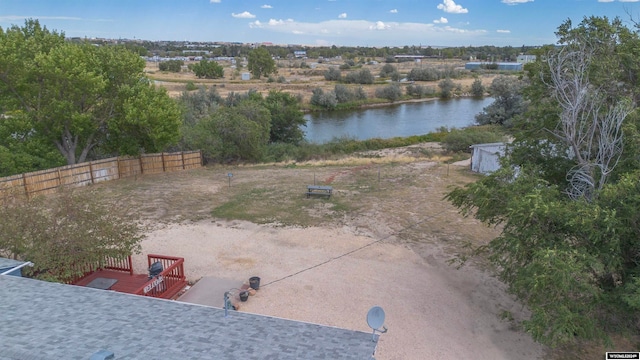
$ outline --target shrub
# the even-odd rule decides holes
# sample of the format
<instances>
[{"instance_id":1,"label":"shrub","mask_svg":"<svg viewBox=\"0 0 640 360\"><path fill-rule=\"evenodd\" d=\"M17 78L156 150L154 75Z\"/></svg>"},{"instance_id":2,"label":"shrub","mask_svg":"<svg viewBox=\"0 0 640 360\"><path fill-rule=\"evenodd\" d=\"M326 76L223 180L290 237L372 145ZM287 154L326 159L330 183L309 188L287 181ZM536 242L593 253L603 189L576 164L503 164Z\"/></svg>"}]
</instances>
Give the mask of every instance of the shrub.
<instances>
[{"instance_id":1,"label":"shrub","mask_svg":"<svg viewBox=\"0 0 640 360\"><path fill-rule=\"evenodd\" d=\"M482 86L482 81L478 78L476 78L473 83L471 87L471 92L472 96L477 97L481 97L484 95L485 89L483 85Z\"/></svg>"},{"instance_id":2,"label":"shrub","mask_svg":"<svg viewBox=\"0 0 640 360\"><path fill-rule=\"evenodd\" d=\"M435 93L435 90L431 87L424 86L420 85L408 85L406 88L406 94L410 96L418 98L422 98Z\"/></svg>"},{"instance_id":3,"label":"shrub","mask_svg":"<svg viewBox=\"0 0 640 360\"><path fill-rule=\"evenodd\" d=\"M286 79L285 77L281 75L281 76L278 77L276 81L278 82L276 83L286 83Z\"/></svg>"},{"instance_id":4,"label":"shrub","mask_svg":"<svg viewBox=\"0 0 640 360\"><path fill-rule=\"evenodd\" d=\"M198 89L198 88L192 81L188 81L185 87L186 91L193 91Z\"/></svg>"},{"instance_id":5,"label":"shrub","mask_svg":"<svg viewBox=\"0 0 640 360\"><path fill-rule=\"evenodd\" d=\"M397 68L396 67L392 65L387 63L382 68L379 74L380 77L385 77L383 78L390 77L392 73L397 72Z\"/></svg>"},{"instance_id":6,"label":"shrub","mask_svg":"<svg viewBox=\"0 0 640 360\"><path fill-rule=\"evenodd\" d=\"M335 85L334 90L335 95L338 103L345 103L351 101L355 98L354 94L344 85L338 84L339 85Z\"/></svg>"},{"instance_id":7,"label":"shrub","mask_svg":"<svg viewBox=\"0 0 640 360\"><path fill-rule=\"evenodd\" d=\"M341 79L341 73L339 69L335 67L332 67L327 70L324 73L325 80L330 81L340 81Z\"/></svg>"},{"instance_id":8,"label":"shrub","mask_svg":"<svg viewBox=\"0 0 640 360\"><path fill-rule=\"evenodd\" d=\"M370 71L367 69L362 69L358 71L351 72L345 76L345 83L368 84L373 84L374 78Z\"/></svg>"},{"instance_id":9,"label":"shrub","mask_svg":"<svg viewBox=\"0 0 640 360\"><path fill-rule=\"evenodd\" d=\"M313 90L313 94L311 98L311 104L328 109L334 109L337 105L337 101L335 93L332 90L326 93L320 88L316 88Z\"/></svg>"},{"instance_id":10,"label":"shrub","mask_svg":"<svg viewBox=\"0 0 640 360\"><path fill-rule=\"evenodd\" d=\"M440 97L444 99L447 99L452 97L453 95L453 91L455 87L455 85L451 79L447 78L439 82L438 86L440 89Z\"/></svg>"},{"instance_id":11,"label":"shrub","mask_svg":"<svg viewBox=\"0 0 640 360\"><path fill-rule=\"evenodd\" d=\"M181 60L167 60L169 61L164 61L159 63L159 70L162 71L176 72L180 72L182 67L185 63Z\"/></svg>"},{"instance_id":12,"label":"shrub","mask_svg":"<svg viewBox=\"0 0 640 360\"><path fill-rule=\"evenodd\" d=\"M393 102L401 98L402 96L402 91L398 85L396 84L391 84L393 85L384 86L386 87L376 89L375 93L376 97L381 98L387 99Z\"/></svg>"}]
</instances>

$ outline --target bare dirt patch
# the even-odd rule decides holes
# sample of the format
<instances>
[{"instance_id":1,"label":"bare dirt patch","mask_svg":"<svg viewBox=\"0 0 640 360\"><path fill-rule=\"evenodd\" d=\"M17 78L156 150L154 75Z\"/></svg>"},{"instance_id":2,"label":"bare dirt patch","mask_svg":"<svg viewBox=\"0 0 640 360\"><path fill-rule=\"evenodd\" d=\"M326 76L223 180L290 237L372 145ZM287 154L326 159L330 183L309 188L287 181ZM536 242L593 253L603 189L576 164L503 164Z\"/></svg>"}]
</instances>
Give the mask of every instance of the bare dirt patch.
<instances>
[{"instance_id":1,"label":"bare dirt patch","mask_svg":"<svg viewBox=\"0 0 640 360\"><path fill-rule=\"evenodd\" d=\"M433 143L413 147L369 153L334 162L205 168L186 172L148 176L96 185L125 206L132 206L152 227L142 244L143 254L134 258L136 270L143 272L146 266L144 256L150 252L185 257L186 276L193 282L204 276L245 280L255 275L262 278L261 290L241 307L243 311L364 331L369 331L364 317L371 306L378 305L386 309L389 332L380 337L376 359L472 358L477 359L532 359L545 357L546 350L517 328L514 321L500 318L506 313L516 321L527 315L527 311L505 292L504 286L487 272L484 264L475 261L458 270L447 263L468 242L476 244L485 243L497 234L496 230L485 227L472 219L462 217L442 198L450 185L463 185L477 178L466 167L447 165L426 157L434 148ZM304 195L306 185L315 183L333 185L335 194L329 199L307 199ZM229 172L233 175L229 186Z\"/></svg>"}]
</instances>

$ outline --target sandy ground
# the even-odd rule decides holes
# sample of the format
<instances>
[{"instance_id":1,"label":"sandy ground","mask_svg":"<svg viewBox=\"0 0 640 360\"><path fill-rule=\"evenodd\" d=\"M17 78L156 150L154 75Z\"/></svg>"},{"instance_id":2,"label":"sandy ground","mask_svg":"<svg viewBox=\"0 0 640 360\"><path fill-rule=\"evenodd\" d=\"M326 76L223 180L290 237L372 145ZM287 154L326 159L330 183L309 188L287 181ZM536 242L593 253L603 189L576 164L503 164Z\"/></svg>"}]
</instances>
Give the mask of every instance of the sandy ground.
<instances>
[{"instance_id":1,"label":"sandy ground","mask_svg":"<svg viewBox=\"0 0 640 360\"><path fill-rule=\"evenodd\" d=\"M260 225L242 221L218 221L210 219L188 224L165 224L150 232L142 244L143 254L158 253L184 257L187 277L192 282L206 276L247 281L250 276L261 276L261 289L242 306L241 311L370 332L366 319L367 311L376 304L385 310L388 332L380 337L375 359L530 359L543 358L546 350L527 335L514 327L513 322L501 319L501 313L508 310L517 321L526 315L526 310L505 292L503 284L472 264L457 269L446 262L451 256L442 245L430 244L422 248L419 255L410 246L396 240L391 230L374 233L355 226L330 224L322 227L303 228ZM144 273L145 260L142 254L134 259L138 273Z\"/></svg>"}]
</instances>

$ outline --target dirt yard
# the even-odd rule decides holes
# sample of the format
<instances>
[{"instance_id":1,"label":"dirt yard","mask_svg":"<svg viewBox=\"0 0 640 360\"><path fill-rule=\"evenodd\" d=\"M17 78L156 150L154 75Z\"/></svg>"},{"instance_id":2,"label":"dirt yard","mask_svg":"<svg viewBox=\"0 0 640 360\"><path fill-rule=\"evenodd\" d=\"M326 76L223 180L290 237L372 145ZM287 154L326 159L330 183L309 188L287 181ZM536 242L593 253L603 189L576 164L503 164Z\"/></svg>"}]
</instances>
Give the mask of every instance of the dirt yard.
<instances>
[{"instance_id":1,"label":"dirt yard","mask_svg":"<svg viewBox=\"0 0 640 360\"><path fill-rule=\"evenodd\" d=\"M381 335L375 359L545 359L549 351L518 329L515 322L527 315L526 310L505 292L505 287L485 270L488 266L478 259L458 269L448 263L467 243L482 244L497 234L496 230L484 227L475 220L461 217L443 198L449 186L466 184L476 178L465 165L446 165L437 156L437 145L424 144L398 150L369 153L341 161L237 167L210 167L185 172L146 176L101 184L97 188L118 199L121 206L129 206L150 225L147 238L142 242L143 253L134 258L137 272L145 272L145 254L156 253L184 257L187 276L192 283L205 276L244 281L251 276L261 276L261 289L241 307L242 311L369 332L365 316L370 307L377 305L385 309L388 332ZM306 184L332 185L335 193L330 199L305 198Z\"/></svg>"}]
</instances>

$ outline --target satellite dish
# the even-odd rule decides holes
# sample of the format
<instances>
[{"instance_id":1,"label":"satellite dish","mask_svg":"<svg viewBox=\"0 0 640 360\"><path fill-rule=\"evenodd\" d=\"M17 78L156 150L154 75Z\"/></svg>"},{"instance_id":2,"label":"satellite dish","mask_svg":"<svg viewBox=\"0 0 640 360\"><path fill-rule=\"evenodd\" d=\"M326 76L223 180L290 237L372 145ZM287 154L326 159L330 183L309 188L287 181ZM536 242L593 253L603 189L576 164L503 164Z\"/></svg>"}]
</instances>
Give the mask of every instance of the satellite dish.
<instances>
[{"instance_id":1,"label":"satellite dish","mask_svg":"<svg viewBox=\"0 0 640 360\"><path fill-rule=\"evenodd\" d=\"M382 308L378 306L374 306L368 311L367 316L367 322L369 326L373 329L372 341L375 341L375 335L376 331L382 333L386 333L387 329L384 325L385 316L385 312ZM382 330L379 329L382 327Z\"/></svg>"}]
</instances>

